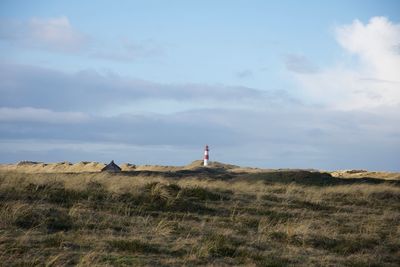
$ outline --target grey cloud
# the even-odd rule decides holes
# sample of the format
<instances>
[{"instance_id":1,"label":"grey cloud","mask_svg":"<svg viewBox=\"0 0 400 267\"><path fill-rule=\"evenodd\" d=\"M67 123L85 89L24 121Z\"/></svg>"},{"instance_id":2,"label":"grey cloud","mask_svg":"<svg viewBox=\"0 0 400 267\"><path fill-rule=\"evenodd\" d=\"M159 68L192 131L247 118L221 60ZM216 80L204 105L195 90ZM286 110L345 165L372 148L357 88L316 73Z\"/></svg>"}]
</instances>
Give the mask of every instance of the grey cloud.
<instances>
[{"instance_id":1,"label":"grey cloud","mask_svg":"<svg viewBox=\"0 0 400 267\"><path fill-rule=\"evenodd\" d=\"M37 122L60 123L82 123L88 121L90 117L88 115L81 112L55 112L51 110L27 107L18 108L14 108L0 107L0 122L7 122L9 121L14 122L18 121L25 122Z\"/></svg>"},{"instance_id":2,"label":"grey cloud","mask_svg":"<svg viewBox=\"0 0 400 267\"><path fill-rule=\"evenodd\" d=\"M11 107L30 107L50 109L58 111L76 111L103 110L108 107L132 104L143 99L186 101L203 101L212 100L220 103L232 101L243 103L247 101L259 101L263 99L267 103L278 101L286 102L289 96L280 91L275 92L259 90L242 86L207 85L201 84L164 84L135 79L131 79L113 74L101 74L95 71L83 71L75 73L67 73L54 70L30 66L0 64L0 92L2 96L0 100L0 106Z\"/></svg>"},{"instance_id":3,"label":"grey cloud","mask_svg":"<svg viewBox=\"0 0 400 267\"><path fill-rule=\"evenodd\" d=\"M62 160L101 160L106 161L111 157L119 161L127 161L151 164L185 164L195 159L201 158L201 148L207 142L212 148L212 159L243 165L266 167L308 167L324 169L355 168L398 170L394 158L395 152L400 146L400 141L396 136L400 129L394 125L400 125L399 119L395 116L388 116L380 114L357 112L342 112L305 107L278 109L272 107L264 110L206 109L192 110L166 115L157 114L125 115L110 117L94 117L85 123L64 125L47 123L11 121L2 123L0 129L0 161L15 159L23 160L27 154L37 160L45 158L65 156ZM16 145L13 153L9 153L11 143ZM24 152L28 144L33 147L28 153ZM62 144L75 144L72 150ZM35 143L43 144L46 149L38 148Z\"/></svg>"},{"instance_id":4,"label":"grey cloud","mask_svg":"<svg viewBox=\"0 0 400 267\"><path fill-rule=\"evenodd\" d=\"M265 167L292 167L329 169L356 168L398 170L397 156L400 145L399 135L400 129L399 107L383 108L369 112L353 111L340 111L301 105L285 91L262 91L244 87L193 84L181 85L162 84L130 79L113 74L104 75L93 71L84 71L71 74L53 70L28 66L0 64L0 102L2 118L0 125L0 162L24 160L61 161L95 160L106 161L112 159L137 163L158 164L186 164L192 160L201 158L203 145L207 143L211 146L211 159L242 165ZM157 100L171 99L186 102L212 99L216 102L213 108L190 110L169 114L156 114L102 116L93 111L102 110L109 105L118 105L126 103L133 105L142 99ZM234 105L248 101L246 109ZM222 102L227 102L229 108L223 107Z\"/></svg>"},{"instance_id":5,"label":"grey cloud","mask_svg":"<svg viewBox=\"0 0 400 267\"><path fill-rule=\"evenodd\" d=\"M297 73L303 74L307 74L316 73L319 69L307 58L305 56L293 54L289 54L285 56L285 65L288 70Z\"/></svg>"},{"instance_id":6,"label":"grey cloud","mask_svg":"<svg viewBox=\"0 0 400 267\"><path fill-rule=\"evenodd\" d=\"M393 81L380 79L374 78L360 78L359 81L364 82L369 82L380 83L395 84L399 84L400 82L400 81Z\"/></svg>"},{"instance_id":7,"label":"grey cloud","mask_svg":"<svg viewBox=\"0 0 400 267\"><path fill-rule=\"evenodd\" d=\"M0 135L1 139L33 139L46 141L47 140L66 140L78 142L92 142L119 143L142 146L150 145L165 146L169 145L178 146L186 146L201 145L204 140L212 140L222 145L232 144L238 141L238 137L234 130L230 127L213 121L208 118L203 118L202 122L198 117L193 115L188 117L181 114L169 115L126 115L111 117L93 117L85 123L75 124L68 124L67 122L56 124L50 122L4 121L0 126Z\"/></svg>"}]
</instances>

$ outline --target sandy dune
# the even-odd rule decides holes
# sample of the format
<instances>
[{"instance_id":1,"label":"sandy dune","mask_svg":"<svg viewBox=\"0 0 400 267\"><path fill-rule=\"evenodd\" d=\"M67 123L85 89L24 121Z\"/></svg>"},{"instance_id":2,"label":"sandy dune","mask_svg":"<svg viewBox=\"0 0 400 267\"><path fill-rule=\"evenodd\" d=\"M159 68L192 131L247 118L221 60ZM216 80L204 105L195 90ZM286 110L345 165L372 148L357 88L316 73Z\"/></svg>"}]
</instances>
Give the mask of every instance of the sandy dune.
<instances>
[{"instance_id":1,"label":"sandy dune","mask_svg":"<svg viewBox=\"0 0 400 267\"><path fill-rule=\"evenodd\" d=\"M340 170L336 171L333 171L329 173L334 177L341 178L364 178L366 177L379 179L394 180L400 180L400 173L392 172L375 171L357 170Z\"/></svg>"},{"instance_id":2,"label":"sandy dune","mask_svg":"<svg viewBox=\"0 0 400 267\"><path fill-rule=\"evenodd\" d=\"M88 162L84 161L76 163L65 162L53 163L47 163L27 161L22 161L15 164L0 164L0 171L13 171L29 173L70 173L93 172L100 172L101 170L106 164L97 162ZM151 165L136 165L129 163L123 163L119 165L123 171L143 171L166 172L174 172L184 170L194 170L202 167L202 160L197 160L185 166L173 166ZM333 177L342 178L371 178L391 180L400 180L400 173L392 172L357 170L338 170L329 172ZM236 173L260 173L282 171L297 171L294 169L267 169L243 167L217 162L211 162L209 168L219 169L223 169L226 171ZM318 172L318 170L313 170L307 169L307 171Z\"/></svg>"}]
</instances>

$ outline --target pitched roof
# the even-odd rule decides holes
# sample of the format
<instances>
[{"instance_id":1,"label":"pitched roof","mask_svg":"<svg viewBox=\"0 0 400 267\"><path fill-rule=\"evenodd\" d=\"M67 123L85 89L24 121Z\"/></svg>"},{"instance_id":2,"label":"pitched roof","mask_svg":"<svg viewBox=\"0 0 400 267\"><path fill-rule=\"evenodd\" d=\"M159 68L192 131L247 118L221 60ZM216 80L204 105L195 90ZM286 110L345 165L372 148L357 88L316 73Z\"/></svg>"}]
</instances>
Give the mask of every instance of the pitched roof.
<instances>
[{"instance_id":1,"label":"pitched roof","mask_svg":"<svg viewBox=\"0 0 400 267\"><path fill-rule=\"evenodd\" d=\"M117 165L115 164L113 160L100 171L104 172L102 171L113 172L120 172L121 170L121 168Z\"/></svg>"}]
</instances>

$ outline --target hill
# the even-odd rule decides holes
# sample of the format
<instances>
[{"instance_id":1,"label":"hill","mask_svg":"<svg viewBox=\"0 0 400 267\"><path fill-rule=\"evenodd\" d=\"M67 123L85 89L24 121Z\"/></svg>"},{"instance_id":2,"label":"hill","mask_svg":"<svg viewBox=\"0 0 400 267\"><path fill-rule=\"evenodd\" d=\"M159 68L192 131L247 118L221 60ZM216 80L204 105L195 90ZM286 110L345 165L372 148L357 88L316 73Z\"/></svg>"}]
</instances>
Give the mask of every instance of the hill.
<instances>
[{"instance_id":1,"label":"hill","mask_svg":"<svg viewBox=\"0 0 400 267\"><path fill-rule=\"evenodd\" d=\"M391 180L400 180L400 173L390 172L383 172L360 170L353 170L323 171L312 169L265 169L244 167L213 161L208 168L214 170L223 170L230 173L274 173L297 172L328 173L333 177L347 179L367 178ZM49 163L27 161L23 161L16 164L0 164L0 171L14 171L28 173L71 173L94 172L100 172L101 170L106 164L97 162L82 161L74 164L69 162ZM124 163L120 165L122 171L129 172L139 171L160 172L178 172L186 170L199 170L200 173L203 168L203 160L197 160L185 166L173 166L151 165L137 165L129 163Z\"/></svg>"},{"instance_id":2,"label":"hill","mask_svg":"<svg viewBox=\"0 0 400 267\"><path fill-rule=\"evenodd\" d=\"M91 172L96 172L100 171L107 164L96 162L90 162L84 161L73 164L69 162L49 163L38 162L28 161L22 161L16 164L0 164L0 170L7 171L16 171L28 173L68 173ZM197 160L185 166L172 166L150 165L136 165L128 163L121 164L122 171L174 171L190 169L195 169L203 166L201 160ZM226 164L218 162L210 162L210 168L231 169L237 169L240 167L234 165Z\"/></svg>"}]
</instances>

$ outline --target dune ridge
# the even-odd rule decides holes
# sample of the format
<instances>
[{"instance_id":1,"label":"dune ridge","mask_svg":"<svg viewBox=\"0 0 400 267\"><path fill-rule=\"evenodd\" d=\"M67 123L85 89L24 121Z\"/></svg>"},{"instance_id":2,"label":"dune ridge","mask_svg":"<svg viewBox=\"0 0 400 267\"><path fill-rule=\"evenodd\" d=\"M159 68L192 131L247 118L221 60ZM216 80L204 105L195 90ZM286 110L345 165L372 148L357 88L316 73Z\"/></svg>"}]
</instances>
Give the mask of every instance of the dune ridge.
<instances>
[{"instance_id":1,"label":"dune ridge","mask_svg":"<svg viewBox=\"0 0 400 267\"><path fill-rule=\"evenodd\" d=\"M299 171L320 172L329 173L332 177L346 179L367 178L371 178L389 180L400 180L400 173L396 172L375 171L359 170L344 170L326 171L311 169L269 169L245 167L213 161L208 168L224 170L225 172L236 173L261 173L287 171ZM95 172L100 172L101 170L107 164L98 162L84 161L73 163L66 161L54 163L49 163L30 161L21 161L14 164L0 164L0 171L13 171L25 173L72 173ZM123 172L130 171L170 172L176 172L188 170L195 170L203 167L202 160L196 160L184 166L145 165L137 165L130 163L125 163L119 164Z\"/></svg>"}]
</instances>

